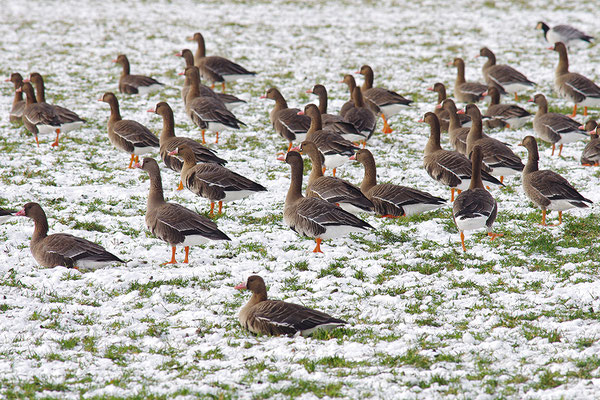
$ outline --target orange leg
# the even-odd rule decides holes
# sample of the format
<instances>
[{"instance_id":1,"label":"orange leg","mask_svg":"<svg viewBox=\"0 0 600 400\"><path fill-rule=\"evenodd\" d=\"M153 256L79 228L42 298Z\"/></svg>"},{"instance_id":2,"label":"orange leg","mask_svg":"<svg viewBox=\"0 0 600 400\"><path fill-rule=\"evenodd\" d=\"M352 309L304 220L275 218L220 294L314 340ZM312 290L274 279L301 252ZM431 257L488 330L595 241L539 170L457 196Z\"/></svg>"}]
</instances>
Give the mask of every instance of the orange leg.
<instances>
[{"instance_id":1,"label":"orange leg","mask_svg":"<svg viewBox=\"0 0 600 400\"><path fill-rule=\"evenodd\" d=\"M219 132L216 132L216 139L215 143L218 144L219 140Z\"/></svg>"},{"instance_id":2,"label":"orange leg","mask_svg":"<svg viewBox=\"0 0 600 400\"><path fill-rule=\"evenodd\" d=\"M177 188L178 191L185 189L184 188L182 180L181 179Z\"/></svg>"},{"instance_id":3,"label":"orange leg","mask_svg":"<svg viewBox=\"0 0 600 400\"><path fill-rule=\"evenodd\" d=\"M542 220L541 224L542 226L546 226L546 210L542 209Z\"/></svg>"},{"instance_id":4,"label":"orange leg","mask_svg":"<svg viewBox=\"0 0 600 400\"><path fill-rule=\"evenodd\" d=\"M320 247L320 245L322 240L321 238L317 238L315 239L316 243L316 246L313 251L313 253L323 253Z\"/></svg>"},{"instance_id":5,"label":"orange leg","mask_svg":"<svg viewBox=\"0 0 600 400\"><path fill-rule=\"evenodd\" d=\"M176 248L175 246L172 246L172 255L171 260L162 264L162 265L171 264L175 264L177 263L175 258Z\"/></svg>"},{"instance_id":6,"label":"orange leg","mask_svg":"<svg viewBox=\"0 0 600 400\"><path fill-rule=\"evenodd\" d=\"M226 81L222 82L222 92L225 93L226 87L226 83L224 82Z\"/></svg>"},{"instance_id":7,"label":"orange leg","mask_svg":"<svg viewBox=\"0 0 600 400\"><path fill-rule=\"evenodd\" d=\"M288 147L287 151L288 153L291 149L293 145L292 142L290 142Z\"/></svg>"},{"instance_id":8,"label":"orange leg","mask_svg":"<svg viewBox=\"0 0 600 400\"><path fill-rule=\"evenodd\" d=\"M500 176L500 182L503 183L504 176Z\"/></svg>"},{"instance_id":9,"label":"orange leg","mask_svg":"<svg viewBox=\"0 0 600 400\"><path fill-rule=\"evenodd\" d=\"M516 101L520 100L518 99L518 95L515 91L515 101Z\"/></svg>"},{"instance_id":10,"label":"orange leg","mask_svg":"<svg viewBox=\"0 0 600 400\"><path fill-rule=\"evenodd\" d=\"M563 144L561 144L559 150L558 156L559 156L560 158L561 154L563 148Z\"/></svg>"},{"instance_id":11,"label":"orange leg","mask_svg":"<svg viewBox=\"0 0 600 400\"><path fill-rule=\"evenodd\" d=\"M558 225L562 224L562 211L559 211L559 221Z\"/></svg>"},{"instance_id":12,"label":"orange leg","mask_svg":"<svg viewBox=\"0 0 600 400\"><path fill-rule=\"evenodd\" d=\"M185 257L183 263L187 263L189 262L188 258L189 254L189 246L185 246Z\"/></svg>"},{"instance_id":13,"label":"orange leg","mask_svg":"<svg viewBox=\"0 0 600 400\"><path fill-rule=\"evenodd\" d=\"M222 212L222 207L223 203L224 202L220 201L218 203L218 214L221 214Z\"/></svg>"},{"instance_id":14,"label":"orange leg","mask_svg":"<svg viewBox=\"0 0 600 400\"><path fill-rule=\"evenodd\" d=\"M488 236L492 237L491 238L491 242L492 241L497 237L502 237L503 235L504 234L499 234L491 232L488 232Z\"/></svg>"},{"instance_id":15,"label":"orange leg","mask_svg":"<svg viewBox=\"0 0 600 400\"><path fill-rule=\"evenodd\" d=\"M575 118L577 114L577 104L575 104L573 109L573 113L569 116L572 118Z\"/></svg>"},{"instance_id":16,"label":"orange leg","mask_svg":"<svg viewBox=\"0 0 600 400\"><path fill-rule=\"evenodd\" d=\"M552 151L551 156L553 156L555 151L555 144L553 144L552 147Z\"/></svg>"},{"instance_id":17,"label":"orange leg","mask_svg":"<svg viewBox=\"0 0 600 400\"><path fill-rule=\"evenodd\" d=\"M139 156L137 155L135 155L135 162L138 163L139 163Z\"/></svg>"},{"instance_id":18,"label":"orange leg","mask_svg":"<svg viewBox=\"0 0 600 400\"><path fill-rule=\"evenodd\" d=\"M451 188L451 202L454 202L455 196L455 189L453 188Z\"/></svg>"},{"instance_id":19,"label":"orange leg","mask_svg":"<svg viewBox=\"0 0 600 400\"><path fill-rule=\"evenodd\" d=\"M462 190L458 189L456 189L458 194L461 194L462 192Z\"/></svg>"},{"instance_id":20,"label":"orange leg","mask_svg":"<svg viewBox=\"0 0 600 400\"><path fill-rule=\"evenodd\" d=\"M211 86L211 90L212 88L214 91L215 85L214 81Z\"/></svg>"},{"instance_id":21,"label":"orange leg","mask_svg":"<svg viewBox=\"0 0 600 400\"><path fill-rule=\"evenodd\" d=\"M335 167L332 171L333 175L334 178L336 175L336 169Z\"/></svg>"},{"instance_id":22,"label":"orange leg","mask_svg":"<svg viewBox=\"0 0 600 400\"><path fill-rule=\"evenodd\" d=\"M559 225L557 224L547 224L546 221L547 210L542 210L542 221L541 225L545 226L549 226L551 227ZM559 212L559 224L561 223L562 219L562 212Z\"/></svg>"},{"instance_id":23,"label":"orange leg","mask_svg":"<svg viewBox=\"0 0 600 400\"><path fill-rule=\"evenodd\" d=\"M54 142L50 145L53 147L57 147L59 145L59 141L60 129L57 129L56 132L57 134L55 142Z\"/></svg>"},{"instance_id":24,"label":"orange leg","mask_svg":"<svg viewBox=\"0 0 600 400\"><path fill-rule=\"evenodd\" d=\"M326 167L322 167L322 173L324 174L326 170Z\"/></svg>"},{"instance_id":25,"label":"orange leg","mask_svg":"<svg viewBox=\"0 0 600 400\"><path fill-rule=\"evenodd\" d=\"M39 147L39 140L37 134L33 137L35 137L35 142L36 140L37 147Z\"/></svg>"},{"instance_id":26,"label":"orange leg","mask_svg":"<svg viewBox=\"0 0 600 400\"><path fill-rule=\"evenodd\" d=\"M206 144L205 135L205 130L203 130L201 131L202 137L202 144Z\"/></svg>"},{"instance_id":27,"label":"orange leg","mask_svg":"<svg viewBox=\"0 0 600 400\"><path fill-rule=\"evenodd\" d=\"M131 154L130 162L128 168L128 169L132 169L133 168L132 166L135 161L135 155L133 154Z\"/></svg>"},{"instance_id":28,"label":"orange leg","mask_svg":"<svg viewBox=\"0 0 600 400\"><path fill-rule=\"evenodd\" d=\"M464 237L464 233L462 230L460 233L461 242L463 251L466 252L466 249L464 241L465 235Z\"/></svg>"},{"instance_id":29,"label":"orange leg","mask_svg":"<svg viewBox=\"0 0 600 400\"><path fill-rule=\"evenodd\" d=\"M393 131L389 125L386 118L382 113L381 115L384 123L383 132L383 133L388 134L393 132Z\"/></svg>"},{"instance_id":30,"label":"orange leg","mask_svg":"<svg viewBox=\"0 0 600 400\"><path fill-rule=\"evenodd\" d=\"M584 114L582 115L587 116L587 106L585 106L584 109Z\"/></svg>"},{"instance_id":31,"label":"orange leg","mask_svg":"<svg viewBox=\"0 0 600 400\"><path fill-rule=\"evenodd\" d=\"M362 147L363 149L367 147L366 146L367 143L365 139L363 142L362 140Z\"/></svg>"},{"instance_id":32,"label":"orange leg","mask_svg":"<svg viewBox=\"0 0 600 400\"><path fill-rule=\"evenodd\" d=\"M212 218L214 215L214 209L215 203L213 202L211 202L210 215Z\"/></svg>"}]
</instances>

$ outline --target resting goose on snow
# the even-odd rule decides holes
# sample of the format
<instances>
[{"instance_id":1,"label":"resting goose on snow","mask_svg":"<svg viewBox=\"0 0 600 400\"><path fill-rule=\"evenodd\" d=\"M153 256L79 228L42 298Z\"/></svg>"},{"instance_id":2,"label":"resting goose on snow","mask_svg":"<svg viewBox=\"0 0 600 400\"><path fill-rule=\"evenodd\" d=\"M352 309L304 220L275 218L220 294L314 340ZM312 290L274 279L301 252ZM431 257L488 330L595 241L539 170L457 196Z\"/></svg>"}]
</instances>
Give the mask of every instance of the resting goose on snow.
<instances>
[{"instance_id":1,"label":"resting goose on snow","mask_svg":"<svg viewBox=\"0 0 600 400\"><path fill-rule=\"evenodd\" d=\"M522 145L528 150L528 161L523 171L523 189L528 198L536 205L542 209L542 225L546 226L546 216L547 210L554 210L559 212L559 220L558 224L562 224L562 212L575 207L586 208L593 203L584 197L564 178L560 175L550 170L539 170L538 167L539 156L537 143L534 137L528 136L523 139Z\"/></svg>"},{"instance_id":2,"label":"resting goose on snow","mask_svg":"<svg viewBox=\"0 0 600 400\"><path fill-rule=\"evenodd\" d=\"M528 89L536 85L535 83L527 79L526 76L515 69L507 65L497 65L495 55L491 50L486 47L480 49L480 56L489 58L482 68L482 73L487 84L490 86L496 87L501 93L514 93L516 102L518 98L517 92Z\"/></svg>"},{"instance_id":3,"label":"resting goose on snow","mask_svg":"<svg viewBox=\"0 0 600 400\"><path fill-rule=\"evenodd\" d=\"M212 163L208 163L196 164L195 154L192 149L184 145L179 147L169 153L170 156L179 155L183 160L183 166L181 170L181 180L186 188L196 195L209 199L211 203L210 215L214 216L214 210L215 202L218 202L218 213L221 214L223 202L228 202L243 199L257 192L266 191L265 187L218 164Z\"/></svg>"},{"instance_id":4,"label":"resting goose on snow","mask_svg":"<svg viewBox=\"0 0 600 400\"><path fill-rule=\"evenodd\" d=\"M557 42L561 42L568 46L572 42L581 41L589 43L594 38L569 25L557 25L551 28L544 22L541 21L536 24L536 29L544 31L543 32L544 37L548 43L553 44Z\"/></svg>"},{"instance_id":5,"label":"resting goose on snow","mask_svg":"<svg viewBox=\"0 0 600 400\"><path fill-rule=\"evenodd\" d=\"M271 300L267 299L267 291L263 278L257 275L248 277L247 282L238 284L234 289L241 290L250 290L253 294L249 301L241 310L239 316L240 324L251 333L262 335L288 335L293 336L298 335L307 336L320 329L329 330L346 324L347 322L330 316L322 312L299 305L282 301Z\"/></svg>"},{"instance_id":6,"label":"resting goose on snow","mask_svg":"<svg viewBox=\"0 0 600 400\"><path fill-rule=\"evenodd\" d=\"M537 104L538 108L533 121L533 128L539 138L547 142L552 143L552 155L554 155L556 144L560 145L558 156L562 153L563 144L575 142L575 141L587 139L588 135L585 131L580 129L580 124L576 121L565 115L557 113L549 113L547 100L543 94L536 94L533 99L528 100Z\"/></svg>"},{"instance_id":7,"label":"resting goose on snow","mask_svg":"<svg viewBox=\"0 0 600 400\"><path fill-rule=\"evenodd\" d=\"M116 262L124 263L124 261L107 251L101 246L85 239L68 234L60 233L48 235L48 223L46 215L41 206L37 203L30 202L24 205L23 209L15 214L17 216L24 216L33 220L35 225L34 231L30 243L30 249L34 258L41 266L50 268L60 266L84 270L92 270L103 267Z\"/></svg>"},{"instance_id":8,"label":"resting goose on snow","mask_svg":"<svg viewBox=\"0 0 600 400\"><path fill-rule=\"evenodd\" d=\"M281 137L287 140L289 144L287 152L292 148L292 142L301 142L305 140L306 134L310 127L311 121L308 116L299 114L300 110L296 108L289 108L285 99L278 89L274 88L270 88L261 98L275 100L275 105L270 114L270 119L274 129Z\"/></svg>"},{"instance_id":9,"label":"resting goose on snow","mask_svg":"<svg viewBox=\"0 0 600 400\"><path fill-rule=\"evenodd\" d=\"M469 188L458 195L453 205L453 219L460 233L462 248L466 252L464 240L464 231L486 228L492 241L503 234L496 234L492 232L492 227L497 215L497 202L489 192L484 188L481 176L483 153L481 146L475 144L471 154L472 170L473 172Z\"/></svg>"},{"instance_id":10,"label":"resting goose on snow","mask_svg":"<svg viewBox=\"0 0 600 400\"><path fill-rule=\"evenodd\" d=\"M586 77L577 73L569 72L569 64L566 46L561 42L557 42L551 49L559 53L559 61L555 73L555 88L560 95L574 103L573 113L571 117L575 118L578 105L584 106L584 116L587 116L587 108L600 106L600 87Z\"/></svg>"},{"instance_id":11,"label":"resting goose on snow","mask_svg":"<svg viewBox=\"0 0 600 400\"><path fill-rule=\"evenodd\" d=\"M42 133L44 134L56 132L56 140L52 143L52 147L57 147L60 133L61 122L54 108L50 105L46 103L38 103L36 100L33 87L29 82L25 82L21 87L16 90L19 92L24 92L26 96L26 105L23 111L22 121L25 126L34 136L37 146L39 147L38 133Z\"/></svg>"},{"instance_id":12,"label":"resting goose on snow","mask_svg":"<svg viewBox=\"0 0 600 400\"><path fill-rule=\"evenodd\" d=\"M483 99L483 94L487 89L486 85L476 82L467 82L465 78L465 64L462 58L455 58L453 62L448 64L457 67L457 76L455 81L454 94L455 97L458 101L466 103L474 103Z\"/></svg>"},{"instance_id":13,"label":"resting goose on snow","mask_svg":"<svg viewBox=\"0 0 600 400\"><path fill-rule=\"evenodd\" d=\"M448 132L449 127L450 123L450 119L448 111L443 108L442 104L447 98L446 88L443 83L437 82L431 87L427 88L428 91L432 91L437 93L438 97L436 105L434 112L439 119L441 132ZM470 127L470 121L469 117L465 114L458 114L458 126L466 127Z\"/></svg>"},{"instance_id":14,"label":"resting goose on snow","mask_svg":"<svg viewBox=\"0 0 600 400\"><path fill-rule=\"evenodd\" d=\"M485 94L483 95L491 97L491 102L482 118L497 121L489 123L494 127L498 125L509 128L517 129L523 126L529 119L531 115L528 111L516 105L510 104L500 104L500 93L496 87L491 86Z\"/></svg>"},{"instance_id":15,"label":"resting goose on snow","mask_svg":"<svg viewBox=\"0 0 600 400\"><path fill-rule=\"evenodd\" d=\"M595 121L591 120L586 123L585 127L588 132L591 136L591 140L585 147L582 152L580 160L583 166L599 166L600 162L600 125L596 125ZM595 131L594 129L592 126L595 126Z\"/></svg>"},{"instance_id":16,"label":"resting goose on snow","mask_svg":"<svg viewBox=\"0 0 600 400\"><path fill-rule=\"evenodd\" d=\"M177 244L184 246L185 252L184 263L188 263L189 247L193 245L203 244L211 240L231 240L227 235L219 230L216 223L205 217L178 204L165 202L163 192L160 170L156 160L149 158L144 158L142 164L137 163L135 168L140 168L147 172L150 178L150 186L145 217L145 221L148 228L155 236L169 244L172 248L172 259L164 264L173 264L177 263L175 256Z\"/></svg>"},{"instance_id":17,"label":"resting goose on snow","mask_svg":"<svg viewBox=\"0 0 600 400\"><path fill-rule=\"evenodd\" d=\"M290 186L285 201L283 220L294 231L300 235L316 238L316 246L313 252L322 252L320 246L323 239L333 238L353 232L365 232L370 229L374 229L371 225L339 207L327 201L313 197L305 197L301 194L303 171L303 163L301 155L295 151L291 151L286 154L286 162L291 166L291 177Z\"/></svg>"},{"instance_id":18,"label":"resting goose on snow","mask_svg":"<svg viewBox=\"0 0 600 400\"><path fill-rule=\"evenodd\" d=\"M395 218L403 216L409 216L436 209L446 204L445 200L422 191L404 186L392 184L377 184L376 177L376 166L374 158L371 152L366 149L361 149L356 154L354 158L364 166L365 171L363 180L360 186L360 190L373 204L375 208L375 212L383 217L390 218Z\"/></svg>"},{"instance_id":19,"label":"resting goose on snow","mask_svg":"<svg viewBox=\"0 0 600 400\"><path fill-rule=\"evenodd\" d=\"M8 82L12 82L15 90L13 100L12 107L9 113L9 118L10 122L21 122L22 120L23 113L26 103L23 99L23 95L22 91L17 91L17 89L21 87L23 83L23 79L21 74L17 73L12 73L10 77L4 81Z\"/></svg>"},{"instance_id":20,"label":"resting goose on snow","mask_svg":"<svg viewBox=\"0 0 600 400\"><path fill-rule=\"evenodd\" d=\"M152 78L141 75L130 75L130 65L128 59L125 55L121 54L112 62L119 64L123 67L123 70L119 80L119 92L129 94L141 94L143 95L151 93L162 88L165 85Z\"/></svg>"},{"instance_id":21,"label":"resting goose on snow","mask_svg":"<svg viewBox=\"0 0 600 400\"><path fill-rule=\"evenodd\" d=\"M118 101L113 92L107 92L98 100L109 104L111 110L111 114L107 124L108 130L108 136L111 143L117 149L131 154L130 162L128 168L133 168L133 164L139 162L139 156L151 152L159 147L159 139L147 128L136 121L130 120L124 120L121 118Z\"/></svg>"}]
</instances>

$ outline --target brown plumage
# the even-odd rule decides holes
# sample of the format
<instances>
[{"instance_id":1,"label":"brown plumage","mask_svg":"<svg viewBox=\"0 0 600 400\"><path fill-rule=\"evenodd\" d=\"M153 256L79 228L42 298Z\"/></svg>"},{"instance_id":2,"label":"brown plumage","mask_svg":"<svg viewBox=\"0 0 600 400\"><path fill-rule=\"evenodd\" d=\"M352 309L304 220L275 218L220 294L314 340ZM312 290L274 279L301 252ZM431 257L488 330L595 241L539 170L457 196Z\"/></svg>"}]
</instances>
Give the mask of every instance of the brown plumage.
<instances>
[{"instance_id":1,"label":"brown plumage","mask_svg":"<svg viewBox=\"0 0 600 400\"><path fill-rule=\"evenodd\" d=\"M120 93L133 94L147 94L160 89L165 85L152 78L141 75L130 75L130 65L128 59L125 55L121 54L113 62L121 65L123 69L118 85Z\"/></svg>"},{"instance_id":2,"label":"brown plumage","mask_svg":"<svg viewBox=\"0 0 600 400\"><path fill-rule=\"evenodd\" d=\"M511 104L500 104L500 93L496 87L491 86L485 94L490 96L491 102L482 118L487 119L486 123L490 128L501 127L515 128L516 129L521 127L528 121L531 116L529 112L521 107Z\"/></svg>"},{"instance_id":3,"label":"brown plumage","mask_svg":"<svg viewBox=\"0 0 600 400\"><path fill-rule=\"evenodd\" d=\"M366 104L363 97L361 88L355 87L352 93L352 107L347 110L343 116L343 120L352 123L361 134L367 138L363 140L363 145L372 135L376 127L377 119L376 115Z\"/></svg>"},{"instance_id":4,"label":"brown plumage","mask_svg":"<svg viewBox=\"0 0 600 400\"><path fill-rule=\"evenodd\" d=\"M30 249L34 258L41 266L50 268L60 266L85 270L92 270L117 262L123 263L124 261L107 251L102 246L84 239L68 234L61 233L48 235L48 223L46 215L41 206L37 203L30 202L24 205L23 209L14 215L19 216L25 216L33 220L35 225L34 231L30 243Z\"/></svg>"},{"instance_id":5,"label":"brown plumage","mask_svg":"<svg viewBox=\"0 0 600 400\"><path fill-rule=\"evenodd\" d=\"M489 48L485 47L480 50L480 56L489 58L482 68L482 73L487 84L490 86L497 88L500 94L511 93L515 93L515 101L518 101L517 91L526 90L535 86L535 83L527 79L526 76L515 69L507 65L496 64L496 58L494 53Z\"/></svg>"},{"instance_id":6,"label":"brown plumage","mask_svg":"<svg viewBox=\"0 0 600 400\"><path fill-rule=\"evenodd\" d=\"M188 263L189 246L205 243L210 240L231 240L228 236L217 228L217 224L205 217L178 204L165 202L163 194L161 175L157 162L151 158L144 158L143 163L135 166L147 172L150 178L150 186L145 217L146 224L149 230L160 239L168 243L172 248L172 256L170 261L164 264L172 264L177 263L175 257L176 245L184 245L185 253L184 263Z\"/></svg>"},{"instance_id":7,"label":"brown plumage","mask_svg":"<svg viewBox=\"0 0 600 400\"><path fill-rule=\"evenodd\" d=\"M466 155L466 139L471 127L463 127L460 122L459 115L466 115L464 114L458 114L456 105L452 99L445 99L442 104L442 109L445 111L449 121L448 127L449 141L453 148L460 153Z\"/></svg>"},{"instance_id":8,"label":"brown plumage","mask_svg":"<svg viewBox=\"0 0 600 400\"><path fill-rule=\"evenodd\" d=\"M355 88L357 87L355 79L352 75L346 74L343 79L340 83L345 83L349 89L350 100L343 104L340 110L339 114L344 118L347 112L347 111L354 107L354 102L352 98L353 93ZM378 106L374 103L368 99L363 98L366 106L368 108L376 115L381 112Z\"/></svg>"},{"instance_id":9,"label":"brown plumage","mask_svg":"<svg viewBox=\"0 0 600 400\"><path fill-rule=\"evenodd\" d=\"M586 145L582 152L580 160L582 165L589 166L600 166L600 126L598 126L594 120L590 120L585 124L585 129L591 136L591 140Z\"/></svg>"},{"instance_id":10,"label":"brown plumage","mask_svg":"<svg viewBox=\"0 0 600 400\"><path fill-rule=\"evenodd\" d=\"M296 108L289 108L285 99L277 88L270 88L261 98L271 99L275 101L275 105L270 114L270 120L275 131L283 138L289 142L288 153L292 147L292 142L301 142L305 140L307 131L309 130L311 121L309 117L305 115L299 115L300 110Z\"/></svg>"},{"instance_id":11,"label":"brown plumage","mask_svg":"<svg viewBox=\"0 0 600 400\"><path fill-rule=\"evenodd\" d=\"M454 94L455 97L458 101L466 103L472 103L477 102L483 99L483 94L487 89L487 85L476 82L467 82L465 78L465 65L463 59L459 58L455 58L451 64L457 68L457 76L455 81Z\"/></svg>"},{"instance_id":12,"label":"brown plumage","mask_svg":"<svg viewBox=\"0 0 600 400\"><path fill-rule=\"evenodd\" d=\"M53 107L45 103L38 103L36 100L33 87L29 82L25 82L17 91L23 91L26 96L26 105L23 112L22 120L26 128L33 134L38 147L39 147L38 133L51 133L56 132L56 140L52 144L53 147L58 146L61 122Z\"/></svg>"},{"instance_id":13,"label":"brown plumage","mask_svg":"<svg viewBox=\"0 0 600 400\"><path fill-rule=\"evenodd\" d=\"M22 91L16 91L21 87L23 83L23 79L21 74L17 73L12 73L10 78L6 79L5 82L12 82L15 90L11 109L9 113L9 118L10 122L22 122L22 118L26 103L23 99L23 95Z\"/></svg>"},{"instance_id":14,"label":"brown plumage","mask_svg":"<svg viewBox=\"0 0 600 400\"><path fill-rule=\"evenodd\" d=\"M443 108L442 104L447 98L446 88L443 83L437 82L431 87L427 88L428 91L432 91L438 94L436 106L434 109L434 112L439 119L441 132L448 132L450 121L449 112ZM457 114L459 126L467 127L470 123L470 119L467 115L463 114Z\"/></svg>"},{"instance_id":15,"label":"brown plumage","mask_svg":"<svg viewBox=\"0 0 600 400\"><path fill-rule=\"evenodd\" d=\"M253 294L249 301L241 310L239 316L240 324L246 329L253 333L261 335L298 335L307 336L319 329L329 330L347 323L322 312L299 305L282 301L271 300L267 299L267 290L263 279L256 274L248 278L247 282L238 284L234 289L243 290L250 290Z\"/></svg>"}]
</instances>

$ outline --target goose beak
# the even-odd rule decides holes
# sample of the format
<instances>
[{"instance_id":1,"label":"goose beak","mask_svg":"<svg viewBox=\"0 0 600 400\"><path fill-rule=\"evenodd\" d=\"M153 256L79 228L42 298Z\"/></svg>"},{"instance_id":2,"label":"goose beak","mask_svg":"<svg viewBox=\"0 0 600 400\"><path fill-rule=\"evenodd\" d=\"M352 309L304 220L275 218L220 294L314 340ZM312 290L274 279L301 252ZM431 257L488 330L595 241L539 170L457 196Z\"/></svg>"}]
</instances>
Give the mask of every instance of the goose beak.
<instances>
[{"instance_id":1,"label":"goose beak","mask_svg":"<svg viewBox=\"0 0 600 400\"><path fill-rule=\"evenodd\" d=\"M179 52L175 54L175 56L180 57L182 57L182 53L180 52Z\"/></svg>"},{"instance_id":2,"label":"goose beak","mask_svg":"<svg viewBox=\"0 0 600 400\"><path fill-rule=\"evenodd\" d=\"M136 163L132 166L135 168L137 168L141 169L142 167L140 163Z\"/></svg>"},{"instance_id":3,"label":"goose beak","mask_svg":"<svg viewBox=\"0 0 600 400\"><path fill-rule=\"evenodd\" d=\"M30 79L29 78L25 78L24 80L23 78L23 83L31 82L30 81Z\"/></svg>"},{"instance_id":4,"label":"goose beak","mask_svg":"<svg viewBox=\"0 0 600 400\"><path fill-rule=\"evenodd\" d=\"M356 160L356 154L353 155L348 159L353 161Z\"/></svg>"},{"instance_id":5,"label":"goose beak","mask_svg":"<svg viewBox=\"0 0 600 400\"><path fill-rule=\"evenodd\" d=\"M313 93L313 90L312 89L308 89L307 91L306 89L306 93L311 94Z\"/></svg>"},{"instance_id":6,"label":"goose beak","mask_svg":"<svg viewBox=\"0 0 600 400\"><path fill-rule=\"evenodd\" d=\"M295 151L301 153L301 149L297 146L292 148L291 147L290 151Z\"/></svg>"},{"instance_id":7,"label":"goose beak","mask_svg":"<svg viewBox=\"0 0 600 400\"><path fill-rule=\"evenodd\" d=\"M433 91L433 87L429 87L425 90L429 91Z\"/></svg>"},{"instance_id":8,"label":"goose beak","mask_svg":"<svg viewBox=\"0 0 600 400\"><path fill-rule=\"evenodd\" d=\"M169 152L168 155L171 156L177 155L178 151L177 149L174 150Z\"/></svg>"},{"instance_id":9,"label":"goose beak","mask_svg":"<svg viewBox=\"0 0 600 400\"><path fill-rule=\"evenodd\" d=\"M284 155L279 155L281 156L277 157L277 160L280 161L285 162L285 158Z\"/></svg>"},{"instance_id":10,"label":"goose beak","mask_svg":"<svg viewBox=\"0 0 600 400\"><path fill-rule=\"evenodd\" d=\"M465 114L465 110L463 109L461 109L457 111L457 114Z\"/></svg>"},{"instance_id":11,"label":"goose beak","mask_svg":"<svg viewBox=\"0 0 600 400\"><path fill-rule=\"evenodd\" d=\"M178 73L179 76L181 76L185 75L185 72L182 72Z\"/></svg>"},{"instance_id":12,"label":"goose beak","mask_svg":"<svg viewBox=\"0 0 600 400\"><path fill-rule=\"evenodd\" d=\"M304 111L300 111L296 114L299 115L305 115Z\"/></svg>"},{"instance_id":13,"label":"goose beak","mask_svg":"<svg viewBox=\"0 0 600 400\"><path fill-rule=\"evenodd\" d=\"M247 283L243 282L241 283L240 283L234 287L234 288L238 290L242 290L247 289L246 284Z\"/></svg>"},{"instance_id":14,"label":"goose beak","mask_svg":"<svg viewBox=\"0 0 600 400\"><path fill-rule=\"evenodd\" d=\"M436 107L436 109L442 109L442 104L437 104Z\"/></svg>"},{"instance_id":15,"label":"goose beak","mask_svg":"<svg viewBox=\"0 0 600 400\"><path fill-rule=\"evenodd\" d=\"M147 111L147 112L156 113L156 109L152 108L148 110Z\"/></svg>"},{"instance_id":16,"label":"goose beak","mask_svg":"<svg viewBox=\"0 0 600 400\"><path fill-rule=\"evenodd\" d=\"M23 209L19 211L14 215L17 216L26 216L24 207Z\"/></svg>"},{"instance_id":17,"label":"goose beak","mask_svg":"<svg viewBox=\"0 0 600 400\"><path fill-rule=\"evenodd\" d=\"M258 98L262 99L266 99L267 98L266 95L262 95Z\"/></svg>"}]
</instances>

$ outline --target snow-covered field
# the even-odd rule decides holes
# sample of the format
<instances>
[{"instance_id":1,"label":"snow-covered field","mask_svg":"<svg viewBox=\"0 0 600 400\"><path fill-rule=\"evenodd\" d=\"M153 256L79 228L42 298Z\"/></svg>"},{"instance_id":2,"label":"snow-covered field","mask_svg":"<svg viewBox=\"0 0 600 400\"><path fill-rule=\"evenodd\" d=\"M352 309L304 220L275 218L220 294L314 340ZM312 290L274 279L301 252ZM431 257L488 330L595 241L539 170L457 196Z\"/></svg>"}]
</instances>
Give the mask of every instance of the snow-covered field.
<instances>
[{"instance_id":1,"label":"snow-covered field","mask_svg":"<svg viewBox=\"0 0 600 400\"><path fill-rule=\"evenodd\" d=\"M425 89L440 80L452 91L456 69L445 65L458 55L466 60L468 80L481 80L479 49L486 45L496 53L499 63L510 63L539 84L536 91L546 94L554 111L569 112L572 105L557 97L552 88L557 57L534 28L537 21L572 24L598 37L596 2L524 1L377 2L367 5L357 1L302 2L186 1L39 1L5 0L1 7L0 74L39 72L45 77L48 101L66 106L89 120L84 128L62 137L60 148L50 149L51 137L41 135L39 149L24 127L7 122L13 87L6 82L0 90L0 207L19 208L28 201L40 202L48 215L51 232L69 232L100 243L128 263L84 274L63 268L44 269L35 264L28 247L34 224L20 217L0 226L0 397L89 398L389 398L597 398L600 388L600 243L600 170L578 165L583 142L565 146L562 158L551 157L548 144L540 144L541 167L556 170L596 204L590 209L567 211L561 227L540 227L541 214L524 195L520 177L509 177L506 190L492 190L500 209L495 229L505 235L491 243L481 232L467 235L468 253L464 254L448 208L408 219L386 220L364 216L378 231L325 242L323 256L311 253L315 241L297 236L282 223L283 204L289 181L289 167L275 158L288 145L272 131L267 115L274 103L259 98L270 86L278 86L292 107L317 100L304 92L318 82L329 88L331 111L337 111L349 95L340 78L367 63L375 69L375 85L391 88L415 100L415 107L392 119L393 135L377 133L369 145L377 160L379 181L409 185L449 199L449 191L431 179L422 167L422 152L429 133L428 126L415 122L434 106L436 97ZM201 137L185 114L180 96L182 59L173 55L184 48L196 49L186 38L198 30L205 35L208 54L224 55L259 73L255 79L232 84L230 91L249 102L234 112L248 126L237 132L226 131L216 148L229 167L265 185L269 191L227 206L217 224L233 241L192 247L190 265L160 266L170 258L170 248L148 232L143 221L149 182L144 171L126 169L129 156L112 148L106 134L109 106L96 100L106 91L116 91L120 69L110 61L122 52L130 58L132 73L150 74L168 86L150 97L119 96L123 118L134 119L159 133L162 119L145 111L160 101L167 101L175 111L176 135ZM236 313L249 296L232 288L252 274L264 276L271 297L312 306L349 321L348 327L312 338L256 337L241 329ZM571 69L600 82L598 46L578 46L570 55ZM178 174L161 168L167 199L206 214L209 203L187 191L175 192ZM522 129L491 132L525 158L524 148L515 146L532 131L531 122ZM338 170L343 177L359 184L363 172L359 165L346 165Z\"/></svg>"}]
</instances>

